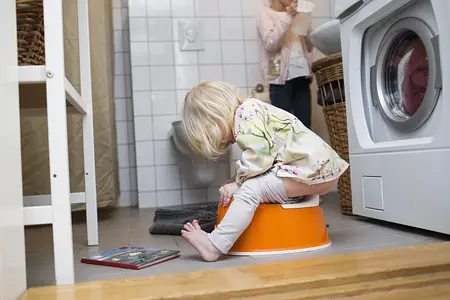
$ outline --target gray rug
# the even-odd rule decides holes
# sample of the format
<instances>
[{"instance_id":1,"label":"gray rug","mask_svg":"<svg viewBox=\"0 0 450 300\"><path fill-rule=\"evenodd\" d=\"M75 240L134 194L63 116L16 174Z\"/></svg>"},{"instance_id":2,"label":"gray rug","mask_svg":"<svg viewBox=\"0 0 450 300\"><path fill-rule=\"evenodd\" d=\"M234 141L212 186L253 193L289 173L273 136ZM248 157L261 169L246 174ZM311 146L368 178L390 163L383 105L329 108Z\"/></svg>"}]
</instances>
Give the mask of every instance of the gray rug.
<instances>
[{"instance_id":1,"label":"gray rug","mask_svg":"<svg viewBox=\"0 0 450 300\"><path fill-rule=\"evenodd\" d=\"M217 219L218 203L209 203L205 204L196 204L175 206L166 208L160 208L155 211L154 223L149 230L150 234L159 235L181 235L181 231L184 225L188 222L192 222L193 220L197 220L203 230L209 233L214 230Z\"/></svg>"}]
</instances>

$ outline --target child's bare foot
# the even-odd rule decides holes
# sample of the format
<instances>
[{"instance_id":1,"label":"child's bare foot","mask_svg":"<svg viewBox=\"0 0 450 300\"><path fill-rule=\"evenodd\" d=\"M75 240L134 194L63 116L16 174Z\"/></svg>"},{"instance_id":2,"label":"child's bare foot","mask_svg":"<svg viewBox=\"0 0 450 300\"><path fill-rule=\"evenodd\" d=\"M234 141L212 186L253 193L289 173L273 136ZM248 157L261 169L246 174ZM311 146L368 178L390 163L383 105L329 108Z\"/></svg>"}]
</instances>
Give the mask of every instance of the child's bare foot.
<instances>
[{"instance_id":1,"label":"child's bare foot","mask_svg":"<svg viewBox=\"0 0 450 300\"><path fill-rule=\"evenodd\" d=\"M200 226L195 219L192 223L188 222L188 223L184 225L184 230L181 231L183 237L197 250L204 261L211 262L217 261L220 256L220 252L210 241L207 233L200 228Z\"/></svg>"}]
</instances>

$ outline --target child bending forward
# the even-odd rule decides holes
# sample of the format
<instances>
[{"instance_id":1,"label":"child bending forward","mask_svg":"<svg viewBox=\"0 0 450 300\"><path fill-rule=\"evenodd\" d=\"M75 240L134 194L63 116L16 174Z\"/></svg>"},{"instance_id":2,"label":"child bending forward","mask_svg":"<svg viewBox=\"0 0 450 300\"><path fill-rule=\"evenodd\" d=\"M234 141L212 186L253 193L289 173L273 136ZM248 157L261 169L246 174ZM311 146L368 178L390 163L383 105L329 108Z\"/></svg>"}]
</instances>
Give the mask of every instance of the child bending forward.
<instances>
[{"instance_id":1,"label":"child bending forward","mask_svg":"<svg viewBox=\"0 0 450 300\"><path fill-rule=\"evenodd\" d=\"M237 143L244 153L236 165L237 170L235 180L227 183L220 189L220 203L225 206L229 205L230 197L234 199L219 226L210 234L202 231L197 221L185 225L182 235L198 252L205 261L216 261L221 254L226 254L250 223L260 203L284 203L291 202L296 198L306 196L319 196L327 193L334 188L339 178L349 166L335 151L313 132L308 129L292 114L256 99L248 99L244 101L239 97L237 89L230 85L220 82L205 82L195 87L186 95L183 113L183 120L188 139L193 149L199 154L209 159L215 159L226 152L230 143Z\"/></svg>"}]
</instances>

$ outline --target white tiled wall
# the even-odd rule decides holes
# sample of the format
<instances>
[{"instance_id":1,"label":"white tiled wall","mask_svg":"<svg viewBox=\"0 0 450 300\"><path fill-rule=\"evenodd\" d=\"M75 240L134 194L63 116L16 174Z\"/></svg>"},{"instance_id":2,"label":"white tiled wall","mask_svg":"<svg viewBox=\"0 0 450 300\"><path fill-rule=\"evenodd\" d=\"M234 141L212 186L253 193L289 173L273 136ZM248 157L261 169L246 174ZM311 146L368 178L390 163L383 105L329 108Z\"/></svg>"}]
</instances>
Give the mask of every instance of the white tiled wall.
<instances>
[{"instance_id":1,"label":"white tiled wall","mask_svg":"<svg viewBox=\"0 0 450 300\"><path fill-rule=\"evenodd\" d=\"M258 41L254 18L264 0L113 0L115 51L116 64L115 69L116 122L118 137L121 199L120 205L125 206L138 204L141 208L217 200L217 188L229 175L229 164L227 160L220 163L218 178L213 187L207 190L190 188L183 180L167 135L171 122L177 119L186 91L201 80L224 80L238 85L243 95L248 95L253 87L260 82ZM193 52L183 52L179 50L177 20L191 18L198 18L202 21L205 39L205 51ZM317 6L314 14L313 27L331 19L333 0L313 0ZM232 160L231 167L239 157L239 152L234 149L231 156Z\"/></svg>"},{"instance_id":2,"label":"white tiled wall","mask_svg":"<svg viewBox=\"0 0 450 300\"><path fill-rule=\"evenodd\" d=\"M113 8L115 60L115 93L116 127L117 135L119 167L120 195L119 206L128 206L137 205L137 183L135 150L134 137L134 124L132 99L131 76L129 30L128 6L125 0L113 0ZM140 110L145 111L146 107L141 107Z\"/></svg>"}]
</instances>

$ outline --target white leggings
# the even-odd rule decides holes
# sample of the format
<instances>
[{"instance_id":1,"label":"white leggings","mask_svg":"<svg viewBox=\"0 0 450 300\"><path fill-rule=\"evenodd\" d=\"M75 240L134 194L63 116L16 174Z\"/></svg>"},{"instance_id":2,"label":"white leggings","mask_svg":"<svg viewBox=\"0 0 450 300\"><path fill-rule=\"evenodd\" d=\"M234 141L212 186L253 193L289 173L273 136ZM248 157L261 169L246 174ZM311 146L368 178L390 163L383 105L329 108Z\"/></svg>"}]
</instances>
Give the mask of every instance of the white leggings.
<instances>
[{"instance_id":1,"label":"white leggings","mask_svg":"<svg viewBox=\"0 0 450 300\"><path fill-rule=\"evenodd\" d=\"M212 243L221 253L226 254L251 222L255 211L260 203L286 203L294 201L296 199L289 198L286 194L286 189L283 179L276 176L275 171L271 170L265 174L247 180L233 196L234 199L229 208L226 214L218 226L213 232L209 234L209 238ZM311 190L307 187L304 191L297 189L295 196L298 197L310 195ZM327 185L327 183L314 185L321 191L316 194L323 194L329 192L334 185L327 186L325 191L318 186L323 185ZM307 186L298 182L298 185Z\"/></svg>"}]
</instances>

